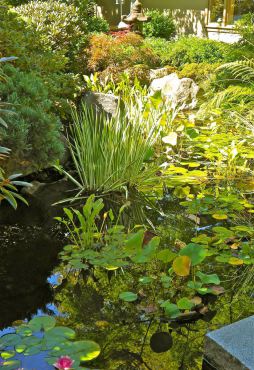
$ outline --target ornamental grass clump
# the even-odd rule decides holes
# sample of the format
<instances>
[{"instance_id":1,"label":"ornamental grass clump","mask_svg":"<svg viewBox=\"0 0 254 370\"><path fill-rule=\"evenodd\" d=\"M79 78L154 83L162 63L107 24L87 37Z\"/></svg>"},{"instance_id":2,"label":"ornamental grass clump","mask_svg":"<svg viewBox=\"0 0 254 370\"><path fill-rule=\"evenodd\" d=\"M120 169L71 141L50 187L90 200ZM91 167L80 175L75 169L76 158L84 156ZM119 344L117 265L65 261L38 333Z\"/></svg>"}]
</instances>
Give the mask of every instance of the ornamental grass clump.
<instances>
[{"instance_id":1,"label":"ornamental grass clump","mask_svg":"<svg viewBox=\"0 0 254 370\"><path fill-rule=\"evenodd\" d=\"M120 190L124 187L135 187L144 182L155 174L156 170L154 165L147 163L153 152L153 148L159 132L157 125L152 116L147 118L140 114L135 117L128 117L120 108L114 116L110 116L105 113L98 113L94 109L83 104L80 113L76 109L73 113L73 120L74 124L71 127L69 137L69 145L72 157L75 167L75 175L65 172L69 179L73 181L78 188L78 196L87 191L98 192L106 192ZM150 125L146 124L148 120L151 120Z\"/></svg>"}]
</instances>

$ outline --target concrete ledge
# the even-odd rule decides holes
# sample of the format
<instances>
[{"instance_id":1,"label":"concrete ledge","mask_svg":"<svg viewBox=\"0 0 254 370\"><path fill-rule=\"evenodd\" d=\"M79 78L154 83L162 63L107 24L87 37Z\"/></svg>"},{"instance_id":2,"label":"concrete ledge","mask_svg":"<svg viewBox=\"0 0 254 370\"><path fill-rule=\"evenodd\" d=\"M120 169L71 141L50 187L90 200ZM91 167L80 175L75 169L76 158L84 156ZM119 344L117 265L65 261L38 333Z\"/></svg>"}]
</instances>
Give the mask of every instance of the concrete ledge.
<instances>
[{"instance_id":1,"label":"concrete ledge","mask_svg":"<svg viewBox=\"0 0 254 370\"><path fill-rule=\"evenodd\" d=\"M205 362L210 364L211 368L218 370L254 370L254 315L252 317L245 319L207 334L205 344Z\"/></svg>"}]
</instances>

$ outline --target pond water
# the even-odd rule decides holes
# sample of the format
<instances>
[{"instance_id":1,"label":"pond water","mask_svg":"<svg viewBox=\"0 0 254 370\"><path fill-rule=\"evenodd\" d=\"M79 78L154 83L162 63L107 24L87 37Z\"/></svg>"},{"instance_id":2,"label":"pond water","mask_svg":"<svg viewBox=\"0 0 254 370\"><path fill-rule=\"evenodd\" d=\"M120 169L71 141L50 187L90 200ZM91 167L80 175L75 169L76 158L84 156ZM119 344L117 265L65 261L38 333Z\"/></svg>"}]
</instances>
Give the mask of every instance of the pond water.
<instances>
[{"instance_id":1,"label":"pond water","mask_svg":"<svg viewBox=\"0 0 254 370\"><path fill-rule=\"evenodd\" d=\"M113 302L109 298L116 287L121 285L122 275L109 272L108 275L79 275L71 273L61 282L61 269L59 269L58 253L66 243L63 236L52 222L42 222L33 218L31 210L20 207L16 214L16 220L22 215L24 222L18 224L9 222L0 226L0 287L1 294L0 317L0 335L13 331L10 326L17 321L29 319L35 315L49 314L57 316L62 324L67 325L75 329L81 338L94 340L99 343L102 349L101 355L95 360L88 363L89 369L117 369L130 370L134 369L171 370L189 370L202 369L203 341L206 332L248 316L253 313L253 299L252 290L247 287L235 298L232 290L228 290L222 297L213 302L209 302L211 308L208 314L202 320L181 322L175 322L170 325L152 319L147 320L146 312L142 310L138 313L134 305L122 305L120 301ZM195 229L192 221L180 214L177 206L165 200L160 205L166 216L158 218L152 210L147 207L145 212L166 232L169 227L179 239L189 238ZM169 351L159 354L152 351L149 343L151 335L156 332L164 332L170 330L173 338L173 346ZM43 360L44 353L30 357L22 358L22 367L26 370L48 370L54 368L45 364ZM224 280L230 280L231 270L224 273ZM144 209L139 212L135 212L135 217L143 217ZM147 307L147 313L152 312L152 307ZM201 227L208 228L205 220Z\"/></svg>"}]
</instances>

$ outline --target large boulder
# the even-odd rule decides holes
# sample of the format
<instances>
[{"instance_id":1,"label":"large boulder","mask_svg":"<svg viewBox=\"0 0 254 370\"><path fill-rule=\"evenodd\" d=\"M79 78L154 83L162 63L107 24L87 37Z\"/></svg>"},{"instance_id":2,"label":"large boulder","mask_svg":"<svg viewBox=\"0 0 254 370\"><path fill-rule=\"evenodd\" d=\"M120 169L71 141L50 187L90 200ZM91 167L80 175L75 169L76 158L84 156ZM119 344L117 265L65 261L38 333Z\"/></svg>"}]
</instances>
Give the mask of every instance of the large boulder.
<instances>
[{"instance_id":1,"label":"large boulder","mask_svg":"<svg viewBox=\"0 0 254 370\"><path fill-rule=\"evenodd\" d=\"M171 66L165 66L167 67L152 69L151 68L149 72L150 74L150 81L153 81L155 79L161 78L166 76L170 74L170 73L174 73L176 70L176 68Z\"/></svg>"},{"instance_id":2,"label":"large boulder","mask_svg":"<svg viewBox=\"0 0 254 370\"><path fill-rule=\"evenodd\" d=\"M113 94L109 94L97 92L89 92L85 94L84 99L86 103L86 104L94 106L99 112L103 111L111 115L113 115L116 113L119 102L119 98Z\"/></svg>"},{"instance_id":3,"label":"large boulder","mask_svg":"<svg viewBox=\"0 0 254 370\"><path fill-rule=\"evenodd\" d=\"M172 74L159 78L153 80L150 86L150 94L153 95L157 93L157 92L161 92L162 97L174 107L176 107L179 109L192 109L196 107L197 103L197 95L199 88L197 84L193 80L189 78L185 78L179 79L176 73L172 73Z\"/></svg>"}]
</instances>

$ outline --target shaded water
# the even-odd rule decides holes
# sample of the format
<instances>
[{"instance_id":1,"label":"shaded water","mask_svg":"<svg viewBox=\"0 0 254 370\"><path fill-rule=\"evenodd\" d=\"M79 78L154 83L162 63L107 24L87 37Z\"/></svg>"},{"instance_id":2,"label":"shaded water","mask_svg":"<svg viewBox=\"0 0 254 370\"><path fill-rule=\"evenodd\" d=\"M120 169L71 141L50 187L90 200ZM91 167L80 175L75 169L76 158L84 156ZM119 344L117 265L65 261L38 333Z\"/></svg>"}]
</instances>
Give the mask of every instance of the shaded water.
<instances>
[{"instance_id":1,"label":"shaded water","mask_svg":"<svg viewBox=\"0 0 254 370\"><path fill-rule=\"evenodd\" d=\"M25 211L22 207L16 213L17 220L22 213L24 225L19 224L5 225L0 226L0 282L1 294L0 317L0 329L5 329L2 333L9 332L8 328L13 322L30 318L34 315L49 314L60 316L63 323L75 328L80 337L97 341L103 350L99 358L88 364L90 369L115 369L132 370L136 369L169 370L190 370L201 369L202 364L203 342L204 335L208 331L230 323L253 313L253 300L248 291L244 293L244 301L241 295L234 302L231 292L227 293L213 304L210 317L198 322L176 323L171 327L174 344L171 350L162 354L157 354L152 351L149 344L151 334L169 329L167 324L159 322L155 319L150 322L142 311L137 312L135 305L122 305L120 301L114 302L110 300L111 291L117 290L121 284L122 275L109 274L106 278L98 274L94 276L78 276L72 274L58 287L57 275L52 275L52 271L58 272L58 262L57 255L64 243L62 236L58 235L55 228L51 227L45 218L44 222L34 222L32 208ZM188 241L195 228L192 222L173 210L171 204L166 201L162 206L169 209L171 216L167 219L160 218L156 220L166 232L169 227L174 230L175 236L184 239L185 234ZM43 364L41 355L28 358L23 363L24 370L45 370L53 368Z\"/></svg>"}]
</instances>

